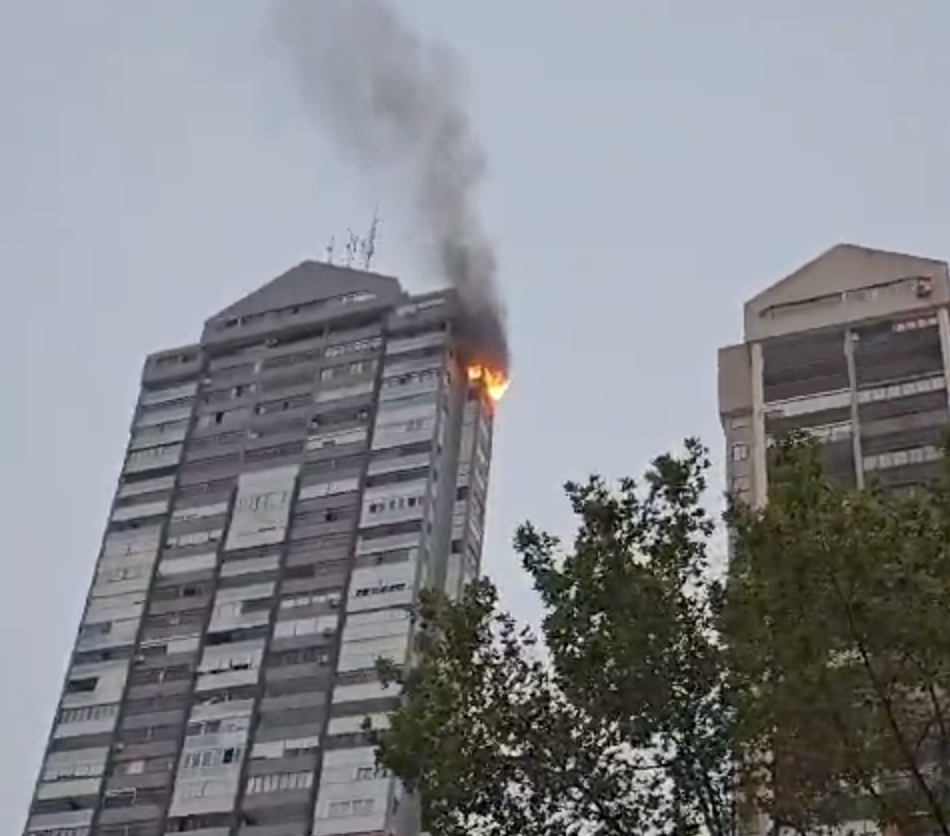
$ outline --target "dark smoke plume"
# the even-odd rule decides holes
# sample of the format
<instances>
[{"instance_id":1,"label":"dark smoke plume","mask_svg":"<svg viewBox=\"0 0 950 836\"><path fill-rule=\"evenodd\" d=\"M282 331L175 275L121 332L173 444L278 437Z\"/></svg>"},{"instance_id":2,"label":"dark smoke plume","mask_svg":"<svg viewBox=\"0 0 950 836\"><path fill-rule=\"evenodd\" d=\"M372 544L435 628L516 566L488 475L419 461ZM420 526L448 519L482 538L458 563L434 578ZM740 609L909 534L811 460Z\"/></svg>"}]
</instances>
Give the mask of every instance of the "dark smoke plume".
<instances>
[{"instance_id":1,"label":"dark smoke plume","mask_svg":"<svg viewBox=\"0 0 950 836\"><path fill-rule=\"evenodd\" d=\"M411 31L384 0L278 0L273 21L277 47L291 68L309 113L326 136L366 174L392 174L406 197L432 269L458 290L466 312L466 326L480 360L507 371L510 362L502 307L495 283L497 265L494 248L481 223L477 207L477 193L486 170L483 152L473 132L465 106L461 63L456 55L441 45L427 43Z\"/></svg>"}]
</instances>

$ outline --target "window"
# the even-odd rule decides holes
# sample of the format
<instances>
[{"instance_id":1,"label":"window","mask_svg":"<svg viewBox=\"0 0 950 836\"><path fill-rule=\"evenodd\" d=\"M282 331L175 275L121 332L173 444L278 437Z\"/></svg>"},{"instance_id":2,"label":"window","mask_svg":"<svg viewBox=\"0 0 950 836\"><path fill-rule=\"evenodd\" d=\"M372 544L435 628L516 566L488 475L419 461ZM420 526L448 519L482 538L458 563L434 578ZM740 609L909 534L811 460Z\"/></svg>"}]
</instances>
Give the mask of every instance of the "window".
<instances>
[{"instance_id":1,"label":"window","mask_svg":"<svg viewBox=\"0 0 950 836\"><path fill-rule=\"evenodd\" d=\"M325 349L325 356L329 358L344 356L348 354L373 350L381 347L382 341L380 337L374 337L330 346Z\"/></svg>"},{"instance_id":2,"label":"window","mask_svg":"<svg viewBox=\"0 0 950 836\"><path fill-rule=\"evenodd\" d=\"M370 781L384 779L390 777L391 773L388 769L377 766L365 766L359 767L355 770L355 780L360 781Z\"/></svg>"},{"instance_id":3,"label":"window","mask_svg":"<svg viewBox=\"0 0 950 836\"><path fill-rule=\"evenodd\" d=\"M298 790L306 790L312 788L314 776L312 772L295 772L251 777L248 781L246 789L247 794L257 794Z\"/></svg>"},{"instance_id":4,"label":"window","mask_svg":"<svg viewBox=\"0 0 950 836\"><path fill-rule=\"evenodd\" d=\"M751 427L751 415L747 415L734 416L730 421L730 427L733 429L745 429Z\"/></svg>"},{"instance_id":5,"label":"window","mask_svg":"<svg viewBox=\"0 0 950 836\"><path fill-rule=\"evenodd\" d=\"M229 658L212 658L202 663L199 668L200 672L206 674L224 673L234 671L246 671L258 669L260 661L260 652L252 653L240 653Z\"/></svg>"},{"instance_id":6,"label":"window","mask_svg":"<svg viewBox=\"0 0 950 836\"><path fill-rule=\"evenodd\" d=\"M936 461L943 457L940 449L931 445L921 447L866 456L863 460L864 471L869 471L901 467L913 464L921 464Z\"/></svg>"},{"instance_id":7,"label":"window","mask_svg":"<svg viewBox=\"0 0 950 836\"><path fill-rule=\"evenodd\" d=\"M337 630L338 616L333 615L279 622L275 625L274 632L275 638L309 635L320 633L331 634Z\"/></svg>"},{"instance_id":8,"label":"window","mask_svg":"<svg viewBox=\"0 0 950 836\"><path fill-rule=\"evenodd\" d=\"M367 507L367 512L371 515L389 512L394 512L420 508L424 505L424 494L418 494L420 495L392 497L371 502Z\"/></svg>"},{"instance_id":9,"label":"window","mask_svg":"<svg viewBox=\"0 0 950 836\"><path fill-rule=\"evenodd\" d=\"M334 304L344 305L367 301L370 301L376 298L376 295L367 291L354 291L329 300L327 302Z\"/></svg>"},{"instance_id":10,"label":"window","mask_svg":"<svg viewBox=\"0 0 950 836\"><path fill-rule=\"evenodd\" d=\"M235 716L216 720L208 720L190 723L186 730L186 737L192 737L248 730L250 723L250 718L246 716Z\"/></svg>"},{"instance_id":11,"label":"window","mask_svg":"<svg viewBox=\"0 0 950 836\"><path fill-rule=\"evenodd\" d=\"M88 677L80 679L72 680L67 683L65 691L66 694L72 694L91 693L95 691L98 683L98 677Z\"/></svg>"},{"instance_id":12,"label":"window","mask_svg":"<svg viewBox=\"0 0 950 836\"><path fill-rule=\"evenodd\" d=\"M364 587L356 589L354 593L355 597L366 597L395 592L403 591L407 589L407 582L396 582L398 583L385 584L369 587Z\"/></svg>"},{"instance_id":13,"label":"window","mask_svg":"<svg viewBox=\"0 0 950 836\"><path fill-rule=\"evenodd\" d=\"M243 747L227 747L222 748L198 750L184 753L181 766L182 770L200 769L240 763L243 752Z\"/></svg>"},{"instance_id":14,"label":"window","mask_svg":"<svg viewBox=\"0 0 950 836\"><path fill-rule=\"evenodd\" d=\"M438 383L440 376L440 371L436 368L421 370L386 378L382 382L383 389L389 389L425 383Z\"/></svg>"},{"instance_id":15,"label":"window","mask_svg":"<svg viewBox=\"0 0 950 836\"><path fill-rule=\"evenodd\" d=\"M347 377L367 374L375 371L376 365L376 360L364 360L325 368L320 372L320 379L324 382Z\"/></svg>"},{"instance_id":16,"label":"window","mask_svg":"<svg viewBox=\"0 0 950 836\"><path fill-rule=\"evenodd\" d=\"M166 538L165 545L170 548L200 545L217 542L221 537L223 533L223 529L211 529L213 530L192 532Z\"/></svg>"},{"instance_id":17,"label":"window","mask_svg":"<svg viewBox=\"0 0 950 836\"><path fill-rule=\"evenodd\" d=\"M850 422L842 422L837 424L805 428L805 431L821 444L849 439L852 434L852 427Z\"/></svg>"},{"instance_id":18,"label":"window","mask_svg":"<svg viewBox=\"0 0 950 836\"><path fill-rule=\"evenodd\" d=\"M128 456L126 463L126 469L147 469L154 466L160 466L165 463L171 463L178 460L183 448L182 444L169 444L132 452Z\"/></svg>"},{"instance_id":19,"label":"window","mask_svg":"<svg viewBox=\"0 0 950 836\"><path fill-rule=\"evenodd\" d=\"M857 393L857 399L860 404L889 400L944 390L946 383L943 375L936 377L924 378L886 386L862 390Z\"/></svg>"},{"instance_id":20,"label":"window","mask_svg":"<svg viewBox=\"0 0 950 836\"><path fill-rule=\"evenodd\" d=\"M895 333L899 333L935 327L938 325L938 318L935 316L930 316L894 323L892 329Z\"/></svg>"},{"instance_id":21,"label":"window","mask_svg":"<svg viewBox=\"0 0 950 836\"><path fill-rule=\"evenodd\" d=\"M434 425L434 418L430 417L426 418L417 418L406 420L389 421L384 423L377 424L377 431L409 433L419 432L431 429Z\"/></svg>"},{"instance_id":22,"label":"window","mask_svg":"<svg viewBox=\"0 0 950 836\"><path fill-rule=\"evenodd\" d=\"M62 710L59 715L59 722L66 724L108 719L115 717L118 713L118 704L108 704L69 709Z\"/></svg>"},{"instance_id":23,"label":"window","mask_svg":"<svg viewBox=\"0 0 950 836\"><path fill-rule=\"evenodd\" d=\"M339 592L334 591L332 592L320 592L298 595L282 599L279 605L281 609L290 609L322 605L335 606L339 604L341 596Z\"/></svg>"},{"instance_id":24,"label":"window","mask_svg":"<svg viewBox=\"0 0 950 836\"><path fill-rule=\"evenodd\" d=\"M97 762L81 762L65 763L46 767L43 771L42 778L44 782L61 781L92 777L97 777L103 775L105 767L104 757Z\"/></svg>"},{"instance_id":25,"label":"window","mask_svg":"<svg viewBox=\"0 0 950 836\"><path fill-rule=\"evenodd\" d=\"M749 445L745 443L737 443L732 445L731 455L734 462L738 462L746 460L749 455Z\"/></svg>"},{"instance_id":26,"label":"window","mask_svg":"<svg viewBox=\"0 0 950 836\"><path fill-rule=\"evenodd\" d=\"M375 806L375 800L371 798L366 798L362 799L354 799L339 801L332 801L328 804L327 815L330 818L339 818L372 814Z\"/></svg>"},{"instance_id":27,"label":"window","mask_svg":"<svg viewBox=\"0 0 950 836\"><path fill-rule=\"evenodd\" d=\"M303 451L305 443L301 441L265 447L247 451L245 452L244 457L246 462L262 461L275 458L294 455Z\"/></svg>"},{"instance_id":28,"label":"window","mask_svg":"<svg viewBox=\"0 0 950 836\"><path fill-rule=\"evenodd\" d=\"M329 655L324 649L318 646L309 647L279 652L269 657L268 661L269 667L283 667L308 664L327 664L329 660Z\"/></svg>"}]
</instances>

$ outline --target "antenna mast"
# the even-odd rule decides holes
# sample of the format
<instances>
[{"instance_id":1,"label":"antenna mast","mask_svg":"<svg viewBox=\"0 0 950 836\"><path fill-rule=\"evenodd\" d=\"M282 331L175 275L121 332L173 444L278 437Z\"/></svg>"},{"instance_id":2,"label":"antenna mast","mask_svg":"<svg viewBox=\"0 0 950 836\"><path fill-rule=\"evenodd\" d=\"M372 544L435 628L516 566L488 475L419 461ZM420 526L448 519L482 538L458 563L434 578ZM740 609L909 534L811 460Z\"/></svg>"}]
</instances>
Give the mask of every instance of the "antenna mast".
<instances>
[{"instance_id":1,"label":"antenna mast","mask_svg":"<svg viewBox=\"0 0 950 836\"><path fill-rule=\"evenodd\" d=\"M349 267L356 266L361 269L366 270L370 269L376 253L380 225L381 221L377 208L374 212L373 219L368 232L365 237L359 235L350 228L347 233L346 242L338 260L336 249L336 236L331 236L325 251L326 260L328 264Z\"/></svg>"},{"instance_id":2,"label":"antenna mast","mask_svg":"<svg viewBox=\"0 0 950 836\"><path fill-rule=\"evenodd\" d=\"M368 234L361 242L360 253L361 256L360 263L363 269L367 270L371 267L376 251L380 221L378 210L378 205L374 211L373 219L370 226Z\"/></svg>"},{"instance_id":3,"label":"antenna mast","mask_svg":"<svg viewBox=\"0 0 950 836\"><path fill-rule=\"evenodd\" d=\"M343 266L348 267L352 267L360 246L360 239L350 228L348 231L347 240L344 251Z\"/></svg>"}]
</instances>

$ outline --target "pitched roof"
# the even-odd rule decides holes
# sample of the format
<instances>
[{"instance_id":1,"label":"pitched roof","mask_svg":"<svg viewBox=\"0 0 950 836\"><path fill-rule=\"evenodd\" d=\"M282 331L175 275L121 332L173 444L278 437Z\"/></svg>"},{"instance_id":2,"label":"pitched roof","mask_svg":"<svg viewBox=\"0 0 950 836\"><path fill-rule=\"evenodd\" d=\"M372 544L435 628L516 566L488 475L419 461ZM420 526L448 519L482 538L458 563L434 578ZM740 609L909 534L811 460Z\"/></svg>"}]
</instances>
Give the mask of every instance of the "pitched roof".
<instances>
[{"instance_id":1,"label":"pitched roof","mask_svg":"<svg viewBox=\"0 0 950 836\"><path fill-rule=\"evenodd\" d=\"M208 324L222 320L250 316L297 305L302 305L359 291L371 292L381 299L397 300L404 294L397 278L315 261L305 261L263 285L209 318Z\"/></svg>"}]
</instances>

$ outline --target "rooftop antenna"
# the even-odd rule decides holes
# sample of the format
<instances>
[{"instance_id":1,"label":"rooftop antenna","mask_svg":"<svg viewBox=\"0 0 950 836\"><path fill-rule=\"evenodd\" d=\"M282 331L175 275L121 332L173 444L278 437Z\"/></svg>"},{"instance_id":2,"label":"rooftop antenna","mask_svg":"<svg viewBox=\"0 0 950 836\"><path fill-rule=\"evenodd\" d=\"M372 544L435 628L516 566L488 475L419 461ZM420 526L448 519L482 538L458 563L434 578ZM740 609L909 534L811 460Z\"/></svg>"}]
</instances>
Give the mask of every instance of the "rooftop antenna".
<instances>
[{"instance_id":1,"label":"rooftop antenna","mask_svg":"<svg viewBox=\"0 0 950 836\"><path fill-rule=\"evenodd\" d=\"M335 235L331 237L325 251L326 263L351 268L355 266L367 271L371 266L376 253L380 220L377 206L367 235L363 237L348 228L346 240L341 253L337 254L337 243Z\"/></svg>"},{"instance_id":2,"label":"rooftop antenna","mask_svg":"<svg viewBox=\"0 0 950 836\"><path fill-rule=\"evenodd\" d=\"M354 233L352 229L349 229L346 243L344 251L343 264L346 267L352 267L359 251L361 245L359 237Z\"/></svg>"},{"instance_id":3,"label":"rooftop antenna","mask_svg":"<svg viewBox=\"0 0 950 836\"><path fill-rule=\"evenodd\" d=\"M376 250L380 220L377 206L374 210L373 219L370 226L368 234L361 242L360 247L360 266L365 270L370 269Z\"/></svg>"}]
</instances>

